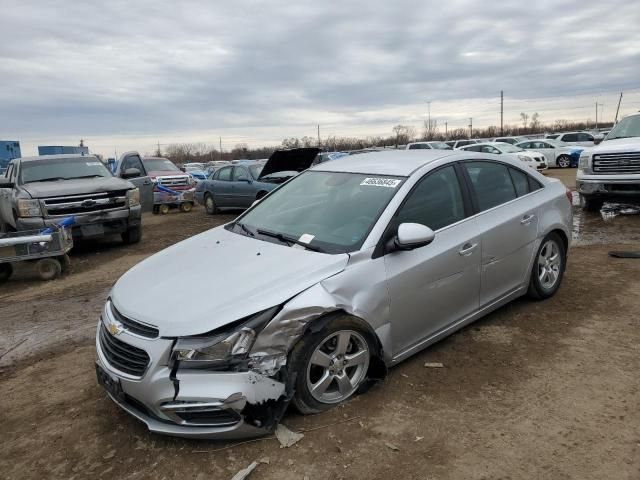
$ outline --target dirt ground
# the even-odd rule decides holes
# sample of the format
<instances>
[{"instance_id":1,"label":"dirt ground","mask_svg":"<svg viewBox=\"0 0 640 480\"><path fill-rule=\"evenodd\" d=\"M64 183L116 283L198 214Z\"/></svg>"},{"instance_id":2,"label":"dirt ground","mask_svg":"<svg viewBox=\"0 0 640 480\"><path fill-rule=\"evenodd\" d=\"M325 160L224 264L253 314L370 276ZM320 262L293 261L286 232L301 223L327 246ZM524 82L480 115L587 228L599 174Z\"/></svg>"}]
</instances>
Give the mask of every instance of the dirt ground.
<instances>
[{"instance_id":1,"label":"dirt ground","mask_svg":"<svg viewBox=\"0 0 640 480\"><path fill-rule=\"evenodd\" d=\"M544 303L520 299L392 369L386 381L345 405L323 414L305 417L290 411L282 422L291 429L306 432L304 438L292 448L282 449L273 437L243 444L175 439L149 434L144 426L117 408L95 382L93 337L100 310L110 288L120 275L145 257L184 238L230 220L234 215L206 216L201 207L188 214L144 217L144 241L133 247L122 247L117 240L79 244L72 254L73 271L65 277L49 283L38 282L26 268L0 288L0 413L1 437L0 478L70 478L228 479L252 462L262 459L250 479L640 479L640 260L610 258L607 254L612 249L640 249L640 216L617 217L606 222L597 214L584 214L576 208L575 245L570 251L568 269L560 293ZM576 170L550 172L570 185ZM444 368L425 368L427 362L443 362ZM218 280L212 275L211 290Z\"/></svg>"}]
</instances>

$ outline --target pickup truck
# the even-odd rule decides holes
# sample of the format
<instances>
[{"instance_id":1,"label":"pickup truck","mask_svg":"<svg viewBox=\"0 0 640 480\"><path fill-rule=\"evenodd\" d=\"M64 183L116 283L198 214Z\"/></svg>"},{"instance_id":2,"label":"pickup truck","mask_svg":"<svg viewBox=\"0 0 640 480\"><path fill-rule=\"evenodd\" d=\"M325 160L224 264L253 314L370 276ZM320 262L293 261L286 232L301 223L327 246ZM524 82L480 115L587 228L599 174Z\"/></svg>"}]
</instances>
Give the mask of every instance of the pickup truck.
<instances>
[{"instance_id":1,"label":"pickup truck","mask_svg":"<svg viewBox=\"0 0 640 480\"><path fill-rule=\"evenodd\" d=\"M61 218L73 215L76 221L72 229L73 238L92 238L119 233L124 243L138 243L141 237L141 190L125 178L140 172L124 172L122 178L116 178L97 157L90 155L48 155L13 159L10 163L4 177L0 177L0 232L41 229L59 222Z\"/></svg>"},{"instance_id":2,"label":"pickup truck","mask_svg":"<svg viewBox=\"0 0 640 480\"><path fill-rule=\"evenodd\" d=\"M623 118L619 123L615 125L600 144L592 148L584 150L580 156L576 181L576 189L579 194L582 207L586 210L599 210L605 200L622 201L633 200L640 201L640 111Z\"/></svg>"}]
</instances>

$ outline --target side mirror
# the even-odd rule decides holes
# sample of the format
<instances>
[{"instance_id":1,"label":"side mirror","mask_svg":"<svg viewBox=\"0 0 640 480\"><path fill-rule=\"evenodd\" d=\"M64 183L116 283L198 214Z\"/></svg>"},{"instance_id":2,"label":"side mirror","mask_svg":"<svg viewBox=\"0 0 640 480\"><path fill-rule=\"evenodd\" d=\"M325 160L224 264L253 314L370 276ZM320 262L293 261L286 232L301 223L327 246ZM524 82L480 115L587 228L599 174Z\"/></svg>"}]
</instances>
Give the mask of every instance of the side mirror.
<instances>
[{"instance_id":1,"label":"side mirror","mask_svg":"<svg viewBox=\"0 0 640 480\"><path fill-rule=\"evenodd\" d=\"M11 180L11 179L4 177L0 177L0 188L12 188L14 187L14 183Z\"/></svg>"},{"instance_id":2,"label":"side mirror","mask_svg":"<svg viewBox=\"0 0 640 480\"><path fill-rule=\"evenodd\" d=\"M137 168L126 168L121 174L122 179L126 179L138 177L141 175L141 171Z\"/></svg>"},{"instance_id":3,"label":"side mirror","mask_svg":"<svg viewBox=\"0 0 640 480\"><path fill-rule=\"evenodd\" d=\"M399 225L397 235L392 239L391 251L398 250L412 250L429 244L435 239L435 234L433 230L425 225L414 223L403 223Z\"/></svg>"}]
</instances>

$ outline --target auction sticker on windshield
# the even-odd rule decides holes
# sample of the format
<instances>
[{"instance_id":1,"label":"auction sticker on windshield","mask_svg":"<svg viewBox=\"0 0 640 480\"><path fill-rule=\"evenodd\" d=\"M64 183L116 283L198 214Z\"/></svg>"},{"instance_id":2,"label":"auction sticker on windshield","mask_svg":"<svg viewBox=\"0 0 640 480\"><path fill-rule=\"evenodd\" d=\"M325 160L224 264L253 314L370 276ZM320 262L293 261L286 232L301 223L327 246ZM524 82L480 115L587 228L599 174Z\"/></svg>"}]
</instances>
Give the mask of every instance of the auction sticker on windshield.
<instances>
[{"instance_id":1,"label":"auction sticker on windshield","mask_svg":"<svg viewBox=\"0 0 640 480\"><path fill-rule=\"evenodd\" d=\"M392 178L372 177L370 178L366 178L362 181L360 185L377 186L381 187L396 188L398 184L400 184L402 180Z\"/></svg>"}]
</instances>

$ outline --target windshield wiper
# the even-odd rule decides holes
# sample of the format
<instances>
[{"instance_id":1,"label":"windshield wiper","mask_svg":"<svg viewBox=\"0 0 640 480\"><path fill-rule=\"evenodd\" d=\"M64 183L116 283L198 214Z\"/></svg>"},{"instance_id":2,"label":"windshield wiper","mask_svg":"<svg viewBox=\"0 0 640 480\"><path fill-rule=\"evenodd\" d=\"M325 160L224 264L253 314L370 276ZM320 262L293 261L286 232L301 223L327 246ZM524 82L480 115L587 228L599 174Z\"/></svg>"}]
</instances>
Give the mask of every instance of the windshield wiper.
<instances>
[{"instance_id":1,"label":"windshield wiper","mask_svg":"<svg viewBox=\"0 0 640 480\"><path fill-rule=\"evenodd\" d=\"M235 222L235 225L239 226L248 236L254 237L256 235L243 223L239 222Z\"/></svg>"},{"instance_id":2,"label":"windshield wiper","mask_svg":"<svg viewBox=\"0 0 640 480\"><path fill-rule=\"evenodd\" d=\"M104 176L97 174L90 174L92 175L87 175L74 177L66 178L69 179L75 179L90 178L94 178L98 177L102 178Z\"/></svg>"},{"instance_id":3,"label":"windshield wiper","mask_svg":"<svg viewBox=\"0 0 640 480\"><path fill-rule=\"evenodd\" d=\"M326 253L322 249L316 246L309 245L308 243L302 242L295 238L285 235L281 233L273 232L267 230L257 229L256 232L261 235L274 238L284 243L288 243L291 245L295 244L303 247L309 250L322 253Z\"/></svg>"}]
</instances>

